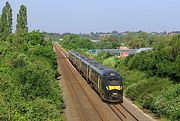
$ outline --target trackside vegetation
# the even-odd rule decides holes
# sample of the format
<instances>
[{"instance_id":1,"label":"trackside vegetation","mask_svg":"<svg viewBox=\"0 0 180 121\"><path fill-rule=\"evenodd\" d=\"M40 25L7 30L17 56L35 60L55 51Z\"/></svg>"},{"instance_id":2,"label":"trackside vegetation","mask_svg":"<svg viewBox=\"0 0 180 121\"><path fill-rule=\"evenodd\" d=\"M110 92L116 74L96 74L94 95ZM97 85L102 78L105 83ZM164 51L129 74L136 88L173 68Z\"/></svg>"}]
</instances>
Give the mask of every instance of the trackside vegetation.
<instances>
[{"instance_id":1,"label":"trackside vegetation","mask_svg":"<svg viewBox=\"0 0 180 121\"><path fill-rule=\"evenodd\" d=\"M132 57L132 56L126 59L126 64L130 70L134 69L142 71L146 71L150 76L156 75L160 77L168 77L172 79L173 81L177 83L180 82L180 60L180 35L174 35L167 43L163 45L161 44L156 46L153 51L143 52L136 55Z\"/></svg>"},{"instance_id":2,"label":"trackside vegetation","mask_svg":"<svg viewBox=\"0 0 180 121\"><path fill-rule=\"evenodd\" d=\"M179 121L180 119L180 59L180 35L158 35L151 37L147 34L143 33L134 36L130 33L124 36L124 40L121 40L132 48L143 47L149 46L153 47L153 51L142 52L135 55L130 56L127 58L122 58L120 59L113 56L109 53L92 54L86 51L86 50L90 48L82 48L77 44L76 44L78 40L73 39L73 36L69 35L65 35L70 37L73 42L69 43L74 46L71 48L67 45L63 44L65 40L60 42L66 49L75 49L86 56L97 61L106 65L119 71L123 78L124 82L124 94L129 98L135 103L142 108L147 109L146 111L151 112L158 118L160 118L163 120ZM102 44L99 43L111 43L111 41L102 41L104 40L98 42L98 46ZM140 42L139 44L132 41L134 41L133 37L136 40L140 39L144 43ZM96 50L97 46L97 43L93 43ZM84 45L86 42L84 40ZM117 43L113 41L112 43Z\"/></svg>"},{"instance_id":3,"label":"trackside vegetation","mask_svg":"<svg viewBox=\"0 0 180 121\"><path fill-rule=\"evenodd\" d=\"M18 14L17 26L16 33L12 33L12 10L8 2L7 3L3 10L0 21L0 27L1 25L0 34L0 121L43 121L48 120L59 121L63 120L63 107L64 103L60 87L55 75L56 74L57 66L55 53L53 51L52 47L52 43L44 40L44 35L38 31L33 31L28 33L26 6L22 5Z\"/></svg>"},{"instance_id":4,"label":"trackside vegetation","mask_svg":"<svg viewBox=\"0 0 180 121\"><path fill-rule=\"evenodd\" d=\"M81 36L74 34L70 34L72 35L66 35L63 37L63 41L61 41L61 43L62 47L63 47L70 50L72 49L76 49L80 48L85 49L93 49L94 47L93 41L92 43L89 39L88 39L80 37Z\"/></svg>"}]
</instances>

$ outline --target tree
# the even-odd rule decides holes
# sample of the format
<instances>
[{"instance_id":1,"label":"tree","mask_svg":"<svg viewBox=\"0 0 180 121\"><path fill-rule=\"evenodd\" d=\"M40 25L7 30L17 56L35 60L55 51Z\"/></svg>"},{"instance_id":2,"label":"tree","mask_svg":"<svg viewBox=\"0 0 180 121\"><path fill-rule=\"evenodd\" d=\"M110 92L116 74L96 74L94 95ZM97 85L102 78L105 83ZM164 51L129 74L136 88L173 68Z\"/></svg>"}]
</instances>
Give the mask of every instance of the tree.
<instances>
[{"instance_id":1,"label":"tree","mask_svg":"<svg viewBox=\"0 0 180 121\"><path fill-rule=\"evenodd\" d=\"M63 47L70 50L73 49L83 48L84 49L93 49L94 47L94 43L92 42L88 39L78 36L80 35L74 34L68 34L70 35L66 35L63 37L63 41L61 43L62 47Z\"/></svg>"},{"instance_id":2,"label":"tree","mask_svg":"<svg viewBox=\"0 0 180 121\"><path fill-rule=\"evenodd\" d=\"M28 43L29 43L33 45L43 45L44 41L44 35L38 31L34 31L36 30L33 31L29 33L28 34L28 41L27 39Z\"/></svg>"},{"instance_id":3,"label":"tree","mask_svg":"<svg viewBox=\"0 0 180 121\"><path fill-rule=\"evenodd\" d=\"M1 19L0 23L1 21L0 27L1 27L0 31L2 40L3 39L7 39L5 38L12 33L12 9L9 3L7 1L6 4L2 11Z\"/></svg>"},{"instance_id":4,"label":"tree","mask_svg":"<svg viewBox=\"0 0 180 121\"><path fill-rule=\"evenodd\" d=\"M2 26L1 19L1 15L0 18L0 39L1 41L2 31Z\"/></svg>"},{"instance_id":5,"label":"tree","mask_svg":"<svg viewBox=\"0 0 180 121\"><path fill-rule=\"evenodd\" d=\"M27 21L27 10L26 6L22 5L20 7L19 14L17 14L17 22L16 29L16 33L20 34L21 33L27 33L28 32Z\"/></svg>"},{"instance_id":6,"label":"tree","mask_svg":"<svg viewBox=\"0 0 180 121\"><path fill-rule=\"evenodd\" d=\"M135 48L147 47L148 45L148 40L147 42L148 36L148 34L144 32L141 32L137 34L138 33L134 33L130 32L131 33L128 33L126 37L124 39L127 44L129 47L130 48L134 49Z\"/></svg>"}]
</instances>

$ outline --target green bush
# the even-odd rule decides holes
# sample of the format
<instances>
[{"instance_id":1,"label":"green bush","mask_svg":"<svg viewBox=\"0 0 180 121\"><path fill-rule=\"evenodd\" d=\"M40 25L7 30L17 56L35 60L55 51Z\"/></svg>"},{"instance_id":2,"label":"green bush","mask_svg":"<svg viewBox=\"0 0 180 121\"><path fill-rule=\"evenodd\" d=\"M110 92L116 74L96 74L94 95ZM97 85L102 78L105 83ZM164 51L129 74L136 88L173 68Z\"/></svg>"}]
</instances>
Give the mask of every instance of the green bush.
<instances>
[{"instance_id":1,"label":"green bush","mask_svg":"<svg viewBox=\"0 0 180 121\"><path fill-rule=\"evenodd\" d=\"M63 120L62 112L63 113L64 104L62 95L61 90L58 83L55 79L55 74L57 67L56 57L54 51L53 53L52 45L32 45L25 43L28 51L21 49L15 48L11 49L5 48L0 50L3 54L0 54L1 59L0 60L0 120L12 120L14 121L19 120L23 121L28 120L58 120L56 121Z\"/></svg>"},{"instance_id":2,"label":"green bush","mask_svg":"<svg viewBox=\"0 0 180 121\"><path fill-rule=\"evenodd\" d=\"M53 52L52 45L46 45L46 47L40 46L32 46L27 53L27 54L31 56L32 60L31 58L32 61L37 58L41 58L39 57L44 58L47 60L48 60L48 61L51 65L54 70L57 69L57 62L55 53Z\"/></svg>"},{"instance_id":3,"label":"green bush","mask_svg":"<svg viewBox=\"0 0 180 121\"><path fill-rule=\"evenodd\" d=\"M179 121L180 119L180 112L179 114L180 110L180 84L177 84L179 85L169 87L167 90L166 90L154 100L151 108L154 113L158 116L160 116L158 117L164 116L172 120L173 121Z\"/></svg>"},{"instance_id":4,"label":"green bush","mask_svg":"<svg viewBox=\"0 0 180 121\"><path fill-rule=\"evenodd\" d=\"M10 31L12 30L11 23L12 16L10 15L12 11L10 6L7 1L6 6L10 11L3 10L3 17L6 17L6 13L10 17L8 22L10 26L8 27L4 24L4 29L0 28L0 75L0 121L41 121L48 120L59 121L63 120L62 111L64 104L61 90L58 83L55 79L55 74L57 67L56 57L53 51L51 42L47 42L44 38L44 35L38 31L35 31L28 33L27 28L27 20L26 7L22 4L20 11L21 11L19 15L18 13L18 26L15 34ZM8 21L5 18L1 21L0 19L0 26ZM22 14L22 7L25 9L23 16ZM19 18L25 18L24 20L20 20Z\"/></svg>"},{"instance_id":5,"label":"green bush","mask_svg":"<svg viewBox=\"0 0 180 121\"><path fill-rule=\"evenodd\" d=\"M76 34L67 34L69 35L65 35L63 38L63 39L64 40L59 43L61 44L63 48L65 48L69 50L76 50L80 48L81 49L93 49L94 47L94 43L89 40L90 39L83 38Z\"/></svg>"},{"instance_id":6,"label":"green bush","mask_svg":"<svg viewBox=\"0 0 180 121\"><path fill-rule=\"evenodd\" d=\"M0 94L0 119L1 121L5 121L9 119L8 108L6 104L6 101L3 100L4 96L2 95L4 95L1 91Z\"/></svg>"},{"instance_id":7,"label":"green bush","mask_svg":"<svg viewBox=\"0 0 180 121\"><path fill-rule=\"evenodd\" d=\"M148 103L154 99L154 97L156 97L163 92L163 90L167 89L168 87L172 85L170 81L167 79L162 79L155 77L151 78L147 79L149 80L141 80L136 83L131 84L125 91L125 93L129 96L134 100L136 100L141 103L143 107L147 107L150 108L150 105Z\"/></svg>"},{"instance_id":8,"label":"green bush","mask_svg":"<svg viewBox=\"0 0 180 121\"><path fill-rule=\"evenodd\" d=\"M27 63L28 65L28 57L24 54L23 53L18 55L17 56L15 59L13 59L12 63L14 68L17 68L25 66Z\"/></svg>"},{"instance_id":9,"label":"green bush","mask_svg":"<svg viewBox=\"0 0 180 121\"><path fill-rule=\"evenodd\" d=\"M16 108L17 110L15 111L15 115L14 115L11 117L15 120L19 120L26 121L26 120L41 121L50 120L59 121L63 120L61 116L60 118L61 113L56 106L57 105L54 105L48 102L50 101L46 99L37 98L33 101L21 101L21 103L19 104L17 104L17 108Z\"/></svg>"},{"instance_id":10,"label":"green bush","mask_svg":"<svg viewBox=\"0 0 180 121\"><path fill-rule=\"evenodd\" d=\"M50 88L49 87L51 82L53 81L54 75L53 71L48 64L40 60L41 61L36 61L28 65L22 69L18 70L17 74L19 77L19 84L22 91L21 92L22 96L26 99L33 99L39 96L42 96L40 97L44 98L49 94L50 90Z\"/></svg>"},{"instance_id":11,"label":"green bush","mask_svg":"<svg viewBox=\"0 0 180 121\"><path fill-rule=\"evenodd\" d=\"M179 69L180 63L180 48L179 50L180 42L179 44L180 35L176 35L178 36L174 36L165 47L162 45L158 47L151 51L146 52L142 52L135 55L136 56L129 57L126 59L126 63L129 69L135 69L140 71L144 71L148 73L148 74L152 76L156 75L160 77L167 77L171 78L175 82L179 82L180 78L180 73L179 75L180 67Z\"/></svg>"},{"instance_id":12,"label":"green bush","mask_svg":"<svg viewBox=\"0 0 180 121\"><path fill-rule=\"evenodd\" d=\"M116 62L115 57L111 57L109 58L104 60L103 63L103 64L108 66L112 68L115 68L116 64Z\"/></svg>"}]
</instances>

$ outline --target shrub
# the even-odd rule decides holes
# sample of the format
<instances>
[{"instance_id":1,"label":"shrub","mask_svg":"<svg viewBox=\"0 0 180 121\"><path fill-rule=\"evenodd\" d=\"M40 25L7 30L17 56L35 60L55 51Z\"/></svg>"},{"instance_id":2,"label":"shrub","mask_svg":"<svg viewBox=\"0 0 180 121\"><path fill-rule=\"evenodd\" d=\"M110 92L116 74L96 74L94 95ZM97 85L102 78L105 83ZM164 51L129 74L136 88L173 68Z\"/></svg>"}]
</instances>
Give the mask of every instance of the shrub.
<instances>
[{"instance_id":1,"label":"shrub","mask_svg":"<svg viewBox=\"0 0 180 121\"><path fill-rule=\"evenodd\" d=\"M115 68L116 62L115 57L111 57L106 59L103 61L103 64L108 66L112 68Z\"/></svg>"},{"instance_id":2,"label":"shrub","mask_svg":"<svg viewBox=\"0 0 180 121\"><path fill-rule=\"evenodd\" d=\"M16 68L25 66L28 62L28 59L26 55L24 54L21 54L17 55L17 56L14 60L13 58L12 64L13 62L13 67Z\"/></svg>"},{"instance_id":3,"label":"shrub","mask_svg":"<svg viewBox=\"0 0 180 121\"><path fill-rule=\"evenodd\" d=\"M159 47L154 49L154 50L146 52L143 52L139 53L132 57L129 57L126 59L126 63L129 69L135 69L140 71L144 71L148 73L148 74L152 76L156 75L160 77L167 77L171 78L175 82L179 82L180 78L179 72L180 70L178 67L180 66L180 61L179 40L179 36L175 37L173 37L173 39L168 42L170 43L166 45L166 47L159 46Z\"/></svg>"},{"instance_id":4,"label":"shrub","mask_svg":"<svg viewBox=\"0 0 180 121\"><path fill-rule=\"evenodd\" d=\"M152 103L156 98L158 95L162 94L164 90L168 89L169 86L172 86L171 82L167 79L162 79L155 77L151 78L147 79L149 80L141 80L136 83L134 83L127 87L127 89L125 91L126 94L131 97L131 99L138 101L142 106L143 107L147 109L151 109L152 105Z\"/></svg>"},{"instance_id":5,"label":"shrub","mask_svg":"<svg viewBox=\"0 0 180 121\"><path fill-rule=\"evenodd\" d=\"M40 97L44 98L49 94L50 90L50 84L52 80L53 82L54 75L53 71L48 64L49 63L44 62L41 60L37 61L36 61L28 65L22 69L19 70L17 74L19 77L19 84L21 87L21 93L24 98L33 99L36 97L40 96Z\"/></svg>"},{"instance_id":6,"label":"shrub","mask_svg":"<svg viewBox=\"0 0 180 121\"><path fill-rule=\"evenodd\" d=\"M40 46L33 46L30 48L28 53L27 54L31 56L32 56L32 60L36 59L37 58L41 58L39 57L44 58L49 61L49 62L54 70L57 69L57 59L56 61L57 58L53 50L51 45L47 45L46 47Z\"/></svg>"},{"instance_id":7,"label":"shrub","mask_svg":"<svg viewBox=\"0 0 180 121\"><path fill-rule=\"evenodd\" d=\"M172 86L170 87L166 90L154 100L151 108L154 113L158 116L160 116L158 117L164 116L174 121L178 121L180 118L180 113L179 115L180 109L180 84L175 85L177 86Z\"/></svg>"}]
</instances>

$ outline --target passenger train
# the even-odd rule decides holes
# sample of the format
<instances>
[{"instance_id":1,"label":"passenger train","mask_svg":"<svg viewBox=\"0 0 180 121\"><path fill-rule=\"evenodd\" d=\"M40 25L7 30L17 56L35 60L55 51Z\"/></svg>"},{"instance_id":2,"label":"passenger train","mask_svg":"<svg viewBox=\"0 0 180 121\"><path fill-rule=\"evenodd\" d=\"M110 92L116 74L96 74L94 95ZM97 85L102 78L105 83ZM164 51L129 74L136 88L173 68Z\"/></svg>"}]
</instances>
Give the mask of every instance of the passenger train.
<instances>
[{"instance_id":1,"label":"passenger train","mask_svg":"<svg viewBox=\"0 0 180 121\"><path fill-rule=\"evenodd\" d=\"M77 52L73 51L69 51L69 59L72 64L81 74L96 92L98 93L100 97L103 101L114 102L122 103L123 101L123 87L122 78L120 74L114 70L103 65L94 60L91 60L81 55Z\"/></svg>"}]
</instances>

